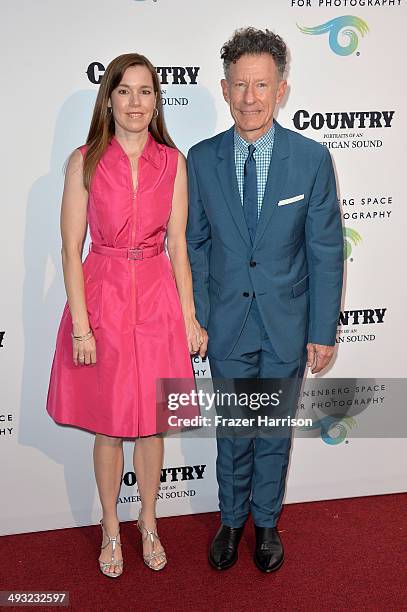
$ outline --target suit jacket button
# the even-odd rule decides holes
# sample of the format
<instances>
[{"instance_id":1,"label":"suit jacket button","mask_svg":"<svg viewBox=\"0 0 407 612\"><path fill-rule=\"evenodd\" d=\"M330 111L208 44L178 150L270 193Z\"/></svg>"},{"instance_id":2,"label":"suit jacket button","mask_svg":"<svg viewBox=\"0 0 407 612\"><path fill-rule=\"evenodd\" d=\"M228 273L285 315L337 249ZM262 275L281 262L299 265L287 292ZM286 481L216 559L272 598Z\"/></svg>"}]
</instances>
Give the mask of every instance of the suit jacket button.
<instances>
[{"instance_id":1,"label":"suit jacket button","mask_svg":"<svg viewBox=\"0 0 407 612\"><path fill-rule=\"evenodd\" d=\"M243 292L243 296L245 297L249 297L250 293L249 295L249 292Z\"/></svg>"},{"instance_id":2,"label":"suit jacket button","mask_svg":"<svg viewBox=\"0 0 407 612\"><path fill-rule=\"evenodd\" d=\"M256 261L251 260L250 263L250 267L256 267L257 263Z\"/></svg>"}]
</instances>

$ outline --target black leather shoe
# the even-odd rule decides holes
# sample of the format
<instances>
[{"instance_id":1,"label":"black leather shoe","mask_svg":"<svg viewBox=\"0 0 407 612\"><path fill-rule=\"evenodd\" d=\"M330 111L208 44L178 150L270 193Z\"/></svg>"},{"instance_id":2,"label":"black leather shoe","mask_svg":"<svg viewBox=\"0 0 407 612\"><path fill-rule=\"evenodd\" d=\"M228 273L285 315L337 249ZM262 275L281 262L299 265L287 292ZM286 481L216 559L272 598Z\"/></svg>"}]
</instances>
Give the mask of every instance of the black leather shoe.
<instances>
[{"instance_id":1,"label":"black leather shoe","mask_svg":"<svg viewBox=\"0 0 407 612\"><path fill-rule=\"evenodd\" d=\"M244 528L244 526L237 528L232 528L222 524L219 529L211 545L208 558L210 565L216 569L221 570L229 569L231 567L236 563L238 556L238 547Z\"/></svg>"},{"instance_id":2,"label":"black leather shoe","mask_svg":"<svg viewBox=\"0 0 407 612\"><path fill-rule=\"evenodd\" d=\"M269 573L278 570L282 565L284 558L284 549L276 527L270 528L259 527L255 526L256 540L256 544L254 556L254 561L258 569L264 572Z\"/></svg>"}]
</instances>

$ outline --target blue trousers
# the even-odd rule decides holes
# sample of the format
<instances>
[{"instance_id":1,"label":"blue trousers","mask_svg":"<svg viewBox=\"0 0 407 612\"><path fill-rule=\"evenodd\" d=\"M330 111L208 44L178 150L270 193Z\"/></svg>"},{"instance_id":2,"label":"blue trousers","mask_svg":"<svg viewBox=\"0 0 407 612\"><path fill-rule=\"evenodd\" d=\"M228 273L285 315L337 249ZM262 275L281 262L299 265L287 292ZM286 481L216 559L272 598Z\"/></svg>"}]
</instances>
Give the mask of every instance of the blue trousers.
<instances>
[{"instance_id":1,"label":"blue trousers","mask_svg":"<svg viewBox=\"0 0 407 612\"><path fill-rule=\"evenodd\" d=\"M230 527L242 527L250 511L255 525L261 527L275 527L280 513L284 494L291 441L291 436L287 435L283 437L257 436L243 437L217 437L218 452L216 468L219 491L219 501L222 523ZM240 378L291 378L296 380L299 388L304 372L307 356L305 348L302 356L294 362L282 362L275 352L265 330L255 299L253 298L246 322L237 343L229 357L222 361L209 356L212 377L229 379ZM295 413L295 405L290 413Z\"/></svg>"}]
</instances>

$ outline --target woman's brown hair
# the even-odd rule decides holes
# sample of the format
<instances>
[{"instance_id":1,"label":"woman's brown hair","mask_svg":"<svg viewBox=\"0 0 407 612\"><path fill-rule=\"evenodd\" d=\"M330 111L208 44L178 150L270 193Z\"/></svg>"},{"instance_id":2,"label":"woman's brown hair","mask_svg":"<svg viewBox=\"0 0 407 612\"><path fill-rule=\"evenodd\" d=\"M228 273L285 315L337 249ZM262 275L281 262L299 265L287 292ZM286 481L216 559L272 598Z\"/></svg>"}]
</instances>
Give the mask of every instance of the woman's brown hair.
<instances>
[{"instance_id":1,"label":"woman's brown hair","mask_svg":"<svg viewBox=\"0 0 407 612\"><path fill-rule=\"evenodd\" d=\"M156 141L172 148L176 148L174 143L168 133L163 116L162 100L159 80L155 68L145 56L135 53L121 55L110 62L101 81L86 142L87 148L83 170L84 186L89 190L93 174L97 165L114 134L114 124L113 113L108 110L108 102L112 92L120 83L127 68L138 65L147 67L151 74L153 82L154 91L156 95L156 108L158 112L154 113L148 129Z\"/></svg>"}]
</instances>

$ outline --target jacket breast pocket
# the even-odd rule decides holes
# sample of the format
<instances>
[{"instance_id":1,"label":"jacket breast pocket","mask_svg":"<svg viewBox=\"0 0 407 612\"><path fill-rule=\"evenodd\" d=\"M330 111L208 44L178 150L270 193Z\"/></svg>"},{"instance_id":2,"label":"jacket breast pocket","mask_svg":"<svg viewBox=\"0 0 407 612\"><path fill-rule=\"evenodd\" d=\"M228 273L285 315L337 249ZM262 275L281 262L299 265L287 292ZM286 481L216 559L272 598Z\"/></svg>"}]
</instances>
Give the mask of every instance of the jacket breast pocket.
<instances>
[{"instance_id":1,"label":"jacket breast pocket","mask_svg":"<svg viewBox=\"0 0 407 612\"><path fill-rule=\"evenodd\" d=\"M89 321L90 327L94 330L98 328L100 323L101 314L102 306L102 286L103 284L101 280L96 281L89 281L85 283L85 298Z\"/></svg>"},{"instance_id":2,"label":"jacket breast pocket","mask_svg":"<svg viewBox=\"0 0 407 612\"><path fill-rule=\"evenodd\" d=\"M293 297L297 297L304 293L309 287L309 276L308 274L305 276L300 280L292 286L292 293Z\"/></svg>"},{"instance_id":3,"label":"jacket breast pocket","mask_svg":"<svg viewBox=\"0 0 407 612\"><path fill-rule=\"evenodd\" d=\"M278 201L278 207L290 205L297 203L304 203L304 194L299 194L299 195L292 197L284 199Z\"/></svg>"}]
</instances>

